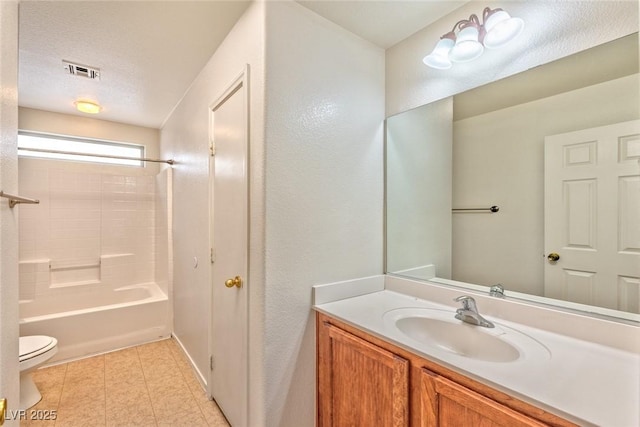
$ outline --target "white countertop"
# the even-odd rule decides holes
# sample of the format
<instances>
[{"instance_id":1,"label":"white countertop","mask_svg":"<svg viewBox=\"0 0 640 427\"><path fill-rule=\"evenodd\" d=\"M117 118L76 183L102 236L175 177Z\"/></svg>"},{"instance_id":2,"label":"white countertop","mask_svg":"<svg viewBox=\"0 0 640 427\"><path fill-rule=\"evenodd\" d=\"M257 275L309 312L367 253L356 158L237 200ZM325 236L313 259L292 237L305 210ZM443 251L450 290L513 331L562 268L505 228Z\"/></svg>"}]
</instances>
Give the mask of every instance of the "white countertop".
<instances>
[{"instance_id":1,"label":"white countertop","mask_svg":"<svg viewBox=\"0 0 640 427\"><path fill-rule=\"evenodd\" d=\"M532 352L512 362L493 362L481 361L458 355L430 346L424 346L408 337L384 320L385 313L400 308L412 308L445 310L455 314L455 306L441 304L384 288L384 278L374 280L356 281L359 288L355 293L361 295L349 297L345 289L354 288L349 282L322 286L322 293L315 289L316 310L329 315L398 346L443 365L529 403L581 425L592 425L618 427L640 427L640 355L636 352L596 343L510 321L483 313L483 303L478 303L480 313L498 326L514 329L538 341L547 349L548 353ZM331 302L329 286L345 285L338 292L339 300ZM464 292L477 298L473 293Z\"/></svg>"}]
</instances>

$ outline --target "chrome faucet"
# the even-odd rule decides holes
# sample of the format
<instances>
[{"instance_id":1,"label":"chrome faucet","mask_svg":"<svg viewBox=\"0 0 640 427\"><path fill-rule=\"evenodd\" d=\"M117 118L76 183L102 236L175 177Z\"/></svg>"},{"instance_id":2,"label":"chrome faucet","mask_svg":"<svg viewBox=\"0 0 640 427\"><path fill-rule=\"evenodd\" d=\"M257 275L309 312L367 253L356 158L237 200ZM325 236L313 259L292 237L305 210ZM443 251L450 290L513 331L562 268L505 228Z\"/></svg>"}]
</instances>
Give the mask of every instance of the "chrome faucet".
<instances>
[{"instance_id":1,"label":"chrome faucet","mask_svg":"<svg viewBox=\"0 0 640 427\"><path fill-rule=\"evenodd\" d=\"M494 324L481 316L478 311L475 300L472 297L465 295L457 297L454 301L462 303L462 308L458 308L456 312L455 318L468 323L475 325L489 328L493 328Z\"/></svg>"},{"instance_id":2,"label":"chrome faucet","mask_svg":"<svg viewBox=\"0 0 640 427\"><path fill-rule=\"evenodd\" d=\"M491 286L490 290L489 295L493 297L504 298L505 296L504 291L505 293L504 286L500 284L495 284L497 285Z\"/></svg>"}]
</instances>

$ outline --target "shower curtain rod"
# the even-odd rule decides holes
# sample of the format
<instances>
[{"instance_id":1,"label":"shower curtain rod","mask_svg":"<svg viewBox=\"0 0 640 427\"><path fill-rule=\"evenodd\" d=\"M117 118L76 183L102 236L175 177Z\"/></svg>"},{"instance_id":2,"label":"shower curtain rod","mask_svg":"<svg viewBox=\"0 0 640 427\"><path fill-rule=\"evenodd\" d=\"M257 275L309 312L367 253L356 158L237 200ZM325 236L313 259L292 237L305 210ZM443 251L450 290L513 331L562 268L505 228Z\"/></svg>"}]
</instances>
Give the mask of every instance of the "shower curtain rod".
<instances>
[{"instance_id":1,"label":"shower curtain rod","mask_svg":"<svg viewBox=\"0 0 640 427\"><path fill-rule=\"evenodd\" d=\"M82 153L66 151L52 150L32 148L26 148L22 147L18 149L20 150L34 152L38 152L56 154L73 155L89 157L95 157L117 159L139 161L151 162L160 163L166 163L172 165L176 162L172 159L166 160L155 159L147 158L141 158L122 156L111 155L101 154L94 154Z\"/></svg>"}]
</instances>

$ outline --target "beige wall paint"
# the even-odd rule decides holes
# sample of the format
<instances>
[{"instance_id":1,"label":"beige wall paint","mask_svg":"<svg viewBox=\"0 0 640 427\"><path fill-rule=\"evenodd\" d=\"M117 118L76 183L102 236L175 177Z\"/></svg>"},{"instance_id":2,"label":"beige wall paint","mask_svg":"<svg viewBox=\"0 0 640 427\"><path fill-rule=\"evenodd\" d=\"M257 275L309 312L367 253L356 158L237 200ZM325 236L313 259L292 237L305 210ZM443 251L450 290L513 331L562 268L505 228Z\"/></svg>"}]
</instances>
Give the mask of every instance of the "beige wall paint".
<instances>
[{"instance_id":1,"label":"beige wall paint","mask_svg":"<svg viewBox=\"0 0 640 427\"><path fill-rule=\"evenodd\" d=\"M8 410L18 411L19 393L18 337L18 218L20 206L10 209L7 199L1 198L0 203L0 398L8 398ZM0 6L0 82L2 93L0 100L0 189L11 194L18 194L17 128L18 120L17 100L18 96L17 86L18 82L18 1L1 1ZM5 426L19 426L19 419L6 420Z\"/></svg>"},{"instance_id":2,"label":"beige wall paint","mask_svg":"<svg viewBox=\"0 0 640 427\"><path fill-rule=\"evenodd\" d=\"M421 274L427 265L435 266L435 276L442 278L451 278L451 268L452 174L451 169L452 157L453 97L445 99L387 118L386 161L386 177L387 204L386 209L387 233L386 264L387 272L400 273L409 269L411 277L432 278L431 274Z\"/></svg>"},{"instance_id":3,"label":"beige wall paint","mask_svg":"<svg viewBox=\"0 0 640 427\"><path fill-rule=\"evenodd\" d=\"M313 426L315 418L315 338L314 313L311 309L311 286L378 274L382 273L384 68L384 51L350 33L294 2L267 2L266 89L266 209L265 358L267 426Z\"/></svg>"},{"instance_id":4,"label":"beige wall paint","mask_svg":"<svg viewBox=\"0 0 640 427\"><path fill-rule=\"evenodd\" d=\"M537 295L543 295L544 275L544 148L544 137L550 135L637 119L640 115L640 108L638 104L639 78L638 74L454 122L453 129L453 174L454 178L453 195L454 206L485 206L496 204L501 208L496 215L455 215L453 222L453 280L486 285L502 283L507 290Z\"/></svg>"},{"instance_id":5,"label":"beige wall paint","mask_svg":"<svg viewBox=\"0 0 640 427\"><path fill-rule=\"evenodd\" d=\"M249 289L249 394L249 425L265 425L263 344L264 328L264 165L264 59L265 3L256 1L246 11L208 62L183 98L166 121L161 131L161 155L177 160L173 168L173 235L174 283L173 287L174 331L201 375L203 382L209 379L209 342L211 270L209 260L210 243L209 238L210 215L209 206L209 108L249 64L250 134L250 273L247 281ZM194 269L194 257L200 261L198 267ZM225 343L212 343L219 346Z\"/></svg>"},{"instance_id":6,"label":"beige wall paint","mask_svg":"<svg viewBox=\"0 0 640 427\"><path fill-rule=\"evenodd\" d=\"M175 332L202 373L207 371L207 350L210 274L208 268L193 268L193 257L208 260L208 108L248 62L250 69L250 270L248 284L250 291L249 425L313 425L315 416L315 340L311 302L311 285L381 273L382 269L382 144L384 52L293 2L254 3L237 24L162 128L161 154L175 158L174 177L174 283Z\"/></svg>"}]
</instances>

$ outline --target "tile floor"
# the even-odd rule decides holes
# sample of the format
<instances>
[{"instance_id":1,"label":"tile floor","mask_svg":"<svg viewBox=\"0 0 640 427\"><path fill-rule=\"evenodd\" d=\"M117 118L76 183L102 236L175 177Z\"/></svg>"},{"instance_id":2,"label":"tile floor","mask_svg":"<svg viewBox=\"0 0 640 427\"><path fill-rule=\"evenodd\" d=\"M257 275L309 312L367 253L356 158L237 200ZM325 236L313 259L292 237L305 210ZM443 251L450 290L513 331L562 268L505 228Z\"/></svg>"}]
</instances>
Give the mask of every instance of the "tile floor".
<instances>
[{"instance_id":1,"label":"tile floor","mask_svg":"<svg viewBox=\"0 0 640 427\"><path fill-rule=\"evenodd\" d=\"M50 427L101 426L213 426L220 427L229 425L215 403L208 400L184 353L174 339L168 339L38 370L34 374L34 379L43 396L42 400L28 411L27 416L38 413L33 411L57 411L57 420L22 420L20 426Z\"/></svg>"}]
</instances>

